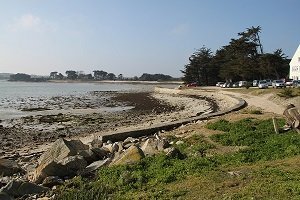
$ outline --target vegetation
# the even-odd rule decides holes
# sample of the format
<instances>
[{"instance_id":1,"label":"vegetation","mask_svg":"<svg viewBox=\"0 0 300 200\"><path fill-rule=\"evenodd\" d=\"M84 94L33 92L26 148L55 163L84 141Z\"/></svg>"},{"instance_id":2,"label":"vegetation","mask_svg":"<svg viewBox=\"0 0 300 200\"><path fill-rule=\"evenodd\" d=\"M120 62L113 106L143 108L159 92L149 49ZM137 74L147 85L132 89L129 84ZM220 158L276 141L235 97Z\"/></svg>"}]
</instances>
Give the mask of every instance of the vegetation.
<instances>
[{"instance_id":1,"label":"vegetation","mask_svg":"<svg viewBox=\"0 0 300 200\"><path fill-rule=\"evenodd\" d=\"M287 77L289 70L289 61L281 49L277 49L272 53L264 53L259 34L261 31L261 26L248 28L245 32L238 33L238 39L231 39L228 45L222 47L213 54L209 48L203 47L198 50L190 56L188 64L184 66L184 70L181 71L184 75L183 80L188 83L197 82L201 85L210 85L214 84L218 81L222 81L224 80L233 82L241 80L245 80L278 79Z\"/></svg>"},{"instance_id":2,"label":"vegetation","mask_svg":"<svg viewBox=\"0 0 300 200\"><path fill-rule=\"evenodd\" d=\"M42 82L47 80L43 77L31 77L31 75L26 74L22 73L19 73L15 74L11 74L9 80L10 81L25 81L38 82Z\"/></svg>"},{"instance_id":3,"label":"vegetation","mask_svg":"<svg viewBox=\"0 0 300 200\"><path fill-rule=\"evenodd\" d=\"M207 128L225 132L221 134L216 134L211 137L214 142L198 133L191 137L184 139L182 144L174 145L184 153L184 158L170 158L162 154L151 157L147 157L137 164L125 166L118 166L100 169L95 179L89 181L78 176L57 189L58 199L174 199L178 198L187 199L197 198L204 199L270 199L287 199L298 198L300 185L300 168L298 164L300 156L300 135L292 131L281 134L274 133L271 119L263 120L249 118L234 122L223 120L208 124ZM239 151L221 155L207 156L209 152L215 148L213 143L226 146L242 146ZM279 126L283 125L285 120L279 120Z\"/></svg>"},{"instance_id":4,"label":"vegetation","mask_svg":"<svg viewBox=\"0 0 300 200\"><path fill-rule=\"evenodd\" d=\"M81 71L68 70L65 72L66 76L63 76L62 74L55 71L50 73L50 74L49 78L55 80L60 80L64 79L73 80L120 80L147 81L166 81L177 80L168 75L160 74L149 74L145 73L143 74L139 77L128 78L124 78L123 74L119 74L117 77L114 73L110 73L102 70L95 70L93 71L93 75L91 74L85 74L85 73Z\"/></svg>"}]
</instances>

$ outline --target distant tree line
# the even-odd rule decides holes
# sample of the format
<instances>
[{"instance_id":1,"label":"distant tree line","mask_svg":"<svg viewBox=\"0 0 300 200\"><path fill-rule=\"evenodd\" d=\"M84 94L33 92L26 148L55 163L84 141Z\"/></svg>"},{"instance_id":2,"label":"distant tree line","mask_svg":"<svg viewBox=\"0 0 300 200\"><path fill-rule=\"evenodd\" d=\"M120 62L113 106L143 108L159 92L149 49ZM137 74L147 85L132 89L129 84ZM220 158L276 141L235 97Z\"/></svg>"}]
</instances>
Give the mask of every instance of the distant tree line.
<instances>
[{"instance_id":1,"label":"distant tree line","mask_svg":"<svg viewBox=\"0 0 300 200\"><path fill-rule=\"evenodd\" d=\"M68 70L64 73L66 74L65 76L61 73L55 71L50 73L50 74L49 78L55 80L64 80L62 79L71 80L123 80L144 81L166 81L177 80L172 77L168 75L160 74L151 74L145 73L141 75L143 76L137 77L137 76L130 78L124 77L123 74L119 74L117 77L114 73L110 73L102 70L94 70L92 75L91 73L87 74L81 71Z\"/></svg>"},{"instance_id":2,"label":"distant tree line","mask_svg":"<svg viewBox=\"0 0 300 200\"><path fill-rule=\"evenodd\" d=\"M189 57L189 62L181 72L183 73L183 81L187 83L196 82L201 85L210 85L214 84L218 81L230 81L249 80L274 79L287 78L289 71L289 65L290 59L287 58L281 49L277 49L272 53L264 53L259 34L261 31L261 26L253 27L247 28L245 32L238 33L238 39L231 39L228 45L222 47L214 53L209 48L205 47L200 48Z\"/></svg>"},{"instance_id":3,"label":"distant tree line","mask_svg":"<svg viewBox=\"0 0 300 200\"><path fill-rule=\"evenodd\" d=\"M33 77L30 75L23 73L18 73L16 74L11 74L9 78L9 81L21 81L36 82L42 82L47 81L47 78L43 77Z\"/></svg>"}]
</instances>

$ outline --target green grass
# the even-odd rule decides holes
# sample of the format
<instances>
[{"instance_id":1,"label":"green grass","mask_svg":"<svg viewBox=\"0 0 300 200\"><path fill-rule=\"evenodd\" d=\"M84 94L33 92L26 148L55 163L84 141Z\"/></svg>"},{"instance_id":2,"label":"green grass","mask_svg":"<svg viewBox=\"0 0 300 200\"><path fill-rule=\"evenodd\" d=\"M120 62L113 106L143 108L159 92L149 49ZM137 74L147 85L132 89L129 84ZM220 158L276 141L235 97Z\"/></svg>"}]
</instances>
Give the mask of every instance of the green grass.
<instances>
[{"instance_id":1,"label":"green grass","mask_svg":"<svg viewBox=\"0 0 300 200\"><path fill-rule=\"evenodd\" d=\"M197 134L183 140L184 144L174 145L185 155L185 159L170 158L162 154L156 156L144 158L141 162L133 165L108 167L100 169L95 179L87 181L88 180L78 177L73 179L63 185L56 191L58 199L171 199L189 199L203 196L203 199L249 199L253 197L255 199L268 199L273 196L276 199L298 198L300 193L300 166L296 169L286 169L280 165L272 166L265 165L265 163L272 162L277 162L283 159L292 158L300 154L300 135L292 131L280 134L276 134L273 129L273 125L271 119L267 120L260 120L249 118L234 122L222 120L206 125L210 129L224 131L223 134L212 135L211 139L218 143L228 146L241 146L246 147L235 153L220 155L216 155L212 157L206 157L205 152L216 147L207 142L204 136ZM236 177L230 177L226 171L232 169L249 168L250 164L256 166L248 172ZM280 119L279 126L284 125L284 120ZM221 193L215 190L218 187ZM198 185L203 187L197 189ZM190 186L195 183L196 185Z\"/></svg>"}]
</instances>

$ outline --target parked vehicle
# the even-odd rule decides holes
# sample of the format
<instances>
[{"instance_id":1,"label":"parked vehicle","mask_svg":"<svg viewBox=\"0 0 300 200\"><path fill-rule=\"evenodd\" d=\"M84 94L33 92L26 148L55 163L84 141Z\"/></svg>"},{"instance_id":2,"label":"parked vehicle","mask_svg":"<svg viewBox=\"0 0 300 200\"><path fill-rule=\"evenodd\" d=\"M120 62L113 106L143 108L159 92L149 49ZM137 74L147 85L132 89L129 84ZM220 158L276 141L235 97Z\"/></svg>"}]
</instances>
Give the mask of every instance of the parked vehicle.
<instances>
[{"instance_id":1,"label":"parked vehicle","mask_svg":"<svg viewBox=\"0 0 300 200\"><path fill-rule=\"evenodd\" d=\"M285 88L286 86L283 80L274 80L272 83L272 87L275 88L280 88L278 87L282 88Z\"/></svg>"},{"instance_id":2,"label":"parked vehicle","mask_svg":"<svg viewBox=\"0 0 300 200\"><path fill-rule=\"evenodd\" d=\"M231 82L227 82L223 84L222 87L223 88L229 88L233 87L233 83Z\"/></svg>"},{"instance_id":3,"label":"parked vehicle","mask_svg":"<svg viewBox=\"0 0 300 200\"><path fill-rule=\"evenodd\" d=\"M222 87L220 86L224 84L224 82L217 82L216 86L218 87Z\"/></svg>"},{"instance_id":4,"label":"parked vehicle","mask_svg":"<svg viewBox=\"0 0 300 200\"><path fill-rule=\"evenodd\" d=\"M239 86L239 82L235 82L234 84L233 82L233 87L236 88L240 87Z\"/></svg>"},{"instance_id":5,"label":"parked vehicle","mask_svg":"<svg viewBox=\"0 0 300 200\"><path fill-rule=\"evenodd\" d=\"M266 79L266 81L268 85L268 86L272 86L272 80L270 79Z\"/></svg>"},{"instance_id":6,"label":"parked vehicle","mask_svg":"<svg viewBox=\"0 0 300 200\"><path fill-rule=\"evenodd\" d=\"M293 84L293 79L286 79L285 81L285 85L288 86L292 86Z\"/></svg>"},{"instance_id":7,"label":"parked vehicle","mask_svg":"<svg viewBox=\"0 0 300 200\"><path fill-rule=\"evenodd\" d=\"M189 87L197 87L198 84L195 82L194 83L190 83L185 86Z\"/></svg>"},{"instance_id":8,"label":"parked vehicle","mask_svg":"<svg viewBox=\"0 0 300 200\"><path fill-rule=\"evenodd\" d=\"M266 80L260 80L258 83L258 88L260 89L264 89L268 88L268 84Z\"/></svg>"},{"instance_id":9,"label":"parked vehicle","mask_svg":"<svg viewBox=\"0 0 300 200\"><path fill-rule=\"evenodd\" d=\"M294 80L292 86L294 88L299 88L300 86L300 80Z\"/></svg>"},{"instance_id":10,"label":"parked vehicle","mask_svg":"<svg viewBox=\"0 0 300 200\"><path fill-rule=\"evenodd\" d=\"M239 87L246 87L247 85L247 81L239 81Z\"/></svg>"},{"instance_id":11,"label":"parked vehicle","mask_svg":"<svg viewBox=\"0 0 300 200\"><path fill-rule=\"evenodd\" d=\"M253 80L252 85L253 87L257 87L259 83L259 80Z\"/></svg>"}]
</instances>

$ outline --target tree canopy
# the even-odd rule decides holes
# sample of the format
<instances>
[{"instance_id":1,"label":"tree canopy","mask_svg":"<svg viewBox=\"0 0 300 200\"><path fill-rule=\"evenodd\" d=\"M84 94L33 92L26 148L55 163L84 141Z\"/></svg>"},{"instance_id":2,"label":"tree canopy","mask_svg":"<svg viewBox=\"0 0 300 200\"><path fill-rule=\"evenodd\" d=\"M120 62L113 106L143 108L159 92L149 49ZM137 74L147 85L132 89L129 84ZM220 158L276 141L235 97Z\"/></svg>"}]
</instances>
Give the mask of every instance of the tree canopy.
<instances>
[{"instance_id":1,"label":"tree canopy","mask_svg":"<svg viewBox=\"0 0 300 200\"><path fill-rule=\"evenodd\" d=\"M214 55L209 48L203 47L199 49L189 57L189 63L184 66L184 70L180 71L184 74L183 79L186 83L196 82L202 85L211 85L219 81L235 81L242 80L265 79L275 79L284 78L288 75L289 69L289 61L281 49L277 49L272 53L264 53L263 48L259 34L262 30L260 26L256 27L251 27L246 29L246 31L238 33L238 38L234 38L226 45L217 50Z\"/></svg>"}]
</instances>

